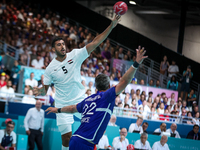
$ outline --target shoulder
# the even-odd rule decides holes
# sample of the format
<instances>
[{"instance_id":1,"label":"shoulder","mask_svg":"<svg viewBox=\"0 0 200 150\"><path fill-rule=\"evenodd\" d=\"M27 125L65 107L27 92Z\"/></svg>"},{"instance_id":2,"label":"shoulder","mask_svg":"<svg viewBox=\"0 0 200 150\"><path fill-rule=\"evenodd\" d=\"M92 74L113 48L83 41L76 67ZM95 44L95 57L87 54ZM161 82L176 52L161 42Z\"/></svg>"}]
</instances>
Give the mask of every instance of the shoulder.
<instances>
[{"instance_id":1,"label":"shoulder","mask_svg":"<svg viewBox=\"0 0 200 150\"><path fill-rule=\"evenodd\" d=\"M0 130L0 135L4 134L4 130Z\"/></svg>"},{"instance_id":2,"label":"shoulder","mask_svg":"<svg viewBox=\"0 0 200 150\"><path fill-rule=\"evenodd\" d=\"M42 109L40 109L41 113L44 113L44 110Z\"/></svg>"},{"instance_id":3,"label":"shoulder","mask_svg":"<svg viewBox=\"0 0 200 150\"><path fill-rule=\"evenodd\" d=\"M11 136L15 136L16 138L16 134L13 130L11 133Z\"/></svg>"},{"instance_id":4,"label":"shoulder","mask_svg":"<svg viewBox=\"0 0 200 150\"><path fill-rule=\"evenodd\" d=\"M141 143L140 142L140 140L138 140L134 143L137 144Z\"/></svg>"},{"instance_id":5,"label":"shoulder","mask_svg":"<svg viewBox=\"0 0 200 150\"><path fill-rule=\"evenodd\" d=\"M116 137L112 140L114 141L119 140L119 137Z\"/></svg>"}]
</instances>

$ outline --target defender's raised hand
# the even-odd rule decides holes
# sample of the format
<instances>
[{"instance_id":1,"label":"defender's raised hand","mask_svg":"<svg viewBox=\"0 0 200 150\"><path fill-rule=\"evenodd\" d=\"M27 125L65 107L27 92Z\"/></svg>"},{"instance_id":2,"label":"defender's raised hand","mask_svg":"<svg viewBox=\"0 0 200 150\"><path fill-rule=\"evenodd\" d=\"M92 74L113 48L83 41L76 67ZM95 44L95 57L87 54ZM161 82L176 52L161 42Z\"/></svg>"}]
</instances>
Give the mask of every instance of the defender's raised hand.
<instances>
[{"instance_id":1,"label":"defender's raised hand","mask_svg":"<svg viewBox=\"0 0 200 150\"><path fill-rule=\"evenodd\" d=\"M138 49L136 49L136 63L137 61L140 65L144 59L148 57L149 56L145 56L143 55L147 52L146 51L143 46L141 49L141 46L138 46Z\"/></svg>"}]
</instances>

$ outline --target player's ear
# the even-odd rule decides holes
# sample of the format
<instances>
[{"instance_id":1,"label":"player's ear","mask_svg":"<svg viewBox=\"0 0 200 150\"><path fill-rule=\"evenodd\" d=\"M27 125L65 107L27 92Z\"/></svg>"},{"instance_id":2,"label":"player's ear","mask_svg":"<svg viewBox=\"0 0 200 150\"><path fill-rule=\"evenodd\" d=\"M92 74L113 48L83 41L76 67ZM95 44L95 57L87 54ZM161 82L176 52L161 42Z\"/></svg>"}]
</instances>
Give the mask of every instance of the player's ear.
<instances>
[{"instance_id":1,"label":"player's ear","mask_svg":"<svg viewBox=\"0 0 200 150\"><path fill-rule=\"evenodd\" d=\"M52 51L55 52L55 47L52 47Z\"/></svg>"}]
</instances>

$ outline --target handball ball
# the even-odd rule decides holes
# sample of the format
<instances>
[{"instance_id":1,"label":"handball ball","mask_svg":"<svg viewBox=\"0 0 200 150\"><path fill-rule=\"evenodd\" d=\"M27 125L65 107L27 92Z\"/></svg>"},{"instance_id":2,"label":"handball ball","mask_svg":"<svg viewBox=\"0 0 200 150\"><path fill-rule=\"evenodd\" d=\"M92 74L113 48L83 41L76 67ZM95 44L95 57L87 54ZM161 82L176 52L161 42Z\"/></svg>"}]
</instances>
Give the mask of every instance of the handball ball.
<instances>
[{"instance_id":1,"label":"handball ball","mask_svg":"<svg viewBox=\"0 0 200 150\"><path fill-rule=\"evenodd\" d=\"M118 15L123 15L127 12L128 8L126 3L122 1L118 1L120 2L115 3L114 7L113 5L114 12Z\"/></svg>"}]
</instances>

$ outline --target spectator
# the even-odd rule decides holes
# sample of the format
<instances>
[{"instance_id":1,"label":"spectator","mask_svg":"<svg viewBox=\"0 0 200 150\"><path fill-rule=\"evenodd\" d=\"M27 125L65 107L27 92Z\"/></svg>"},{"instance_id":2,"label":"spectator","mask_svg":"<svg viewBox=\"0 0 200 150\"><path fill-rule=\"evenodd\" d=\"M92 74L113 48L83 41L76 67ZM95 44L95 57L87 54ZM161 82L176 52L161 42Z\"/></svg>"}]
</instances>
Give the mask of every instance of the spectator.
<instances>
[{"instance_id":1,"label":"spectator","mask_svg":"<svg viewBox=\"0 0 200 150\"><path fill-rule=\"evenodd\" d=\"M152 97L148 97L147 101L147 105L150 109L152 105Z\"/></svg>"},{"instance_id":2,"label":"spectator","mask_svg":"<svg viewBox=\"0 0 200 150\"><path fill-rule=\"evenodd\" d=\"M13 88L12 87L12 82L9 80L6 86L2 87L0 90L1 93L0 94L1 97L6 98L14 98L15 97L15 93Z\"/></svg>"},{"instance_id":3,"label":"spectator","mask_svg":"<svg viewBox=\"0 0 200 150\"><path fill-rule=\"evenodd\" d=\"M110 126L117 126L116 123L116 119L117 119L115 115L113 114L112 113L110 120L108 124Z\"/></svg>"},{"instance_id":4,"label":"spectator","mask_svg":"<svg viewBox=\"0 0 200 150\"><path fill-rule=\"evenodd\" d=\"M102 56L102 57L110 61L111 59L111 53L109 52L109 48L107 47L105 47L104 52L103 50L101 54Z\"/></svg>"},{"instance_id":5,"label":"spectator","mask_svg":"<svg viewBox=\"0 0 200 150\"><path fill-rule=\"evenodd\" d=\"M147 141L148 135L147 133L143 133L140 135L140 139L135 142L134 147L136 149L140 149L151 150L151 148L149 142Z\"/></svg>"},{"instance_id":6,"label":"spectator","mask_svg":"<svg viewBox=\"0 0 200 150\"><path fill-rule=\"evenodd\" d=\"M34 74L33 71L30 75L30 79L26 79L25 81L25 85L28 89L30 85L32 87L37 87L38 85L38 81L34 79Z\"/></svg>"},{"instance_id":7,"label":"spectator","mask_svg":"<svg viewBox=\"0 0 200 150\"><path fill-rule=\"evenodd\" d=\"M138 106L136 102L136 99L132 99L132 101L131 105L132 103L131 108L136 111L133 112L136 112Z\"/></svg>"},{"instance_id":8,"label":"spectator","mask_svg":"<svg viewBox=\"0 0 200 150\"><path fill-rule=\"evenodd\" d=\"M192 124L192 118L193 120L192 113L190 112L191 111L187 112L187 119L186 117L184 121L188 124Z\"/></svg>"},{"instance_id":9,"label":"spectator","mask_svg":"<svg viewBox=\"0 0 200 150\"><path fill-rule=\"evenodd\" d=\"M7 85L6 80L6 75L3 71L1 74L0 83L0 88L2 88L2 87Z\"/></svg>"},{"instance_id":10,"label":"spectator","mask_svg":"<svg viewBox=\"0 0 200 150\"><path fill-rule=\"evenodd\" d=\"M145 84L143 79L140 80L140 85L145 85Z\"/></svg>"},{"instance_id":11,"label":"spectator","mask_svg":"<svg viewBox=\"0 0 200 150\"><path fill-rule=\"evenodd\" d=\"M134 132L139 133L143 133L143 130L141 124L142 126L143 118L139 117L138 118L136 122L137 123L132 123L129 127L129 131L130 133Z\"/></svg>"},{"instance_id":12,"label":"spectator","mask_svg":"<svg viewBox=\"0 0 200 150\"><path fill-rule=\"evenodd\" d=\"M93 85L93 82L91 80L88 84L89 89L91 90L91 94L95 94L95 89Z\"/></svg>"},{"instance_id":13,"label":"spectator","mask_svg":"<svg viewBox=\"0 0 200 150\"><path fill-rule=\"evenodd\" d=\"M200 113L198 112L196 112L195 116L192 120L194 125L195 124L199 126L200 124L200 119L199 121Z\"/></svg>"},{"instance_id":14,"label":"spectator","mask_svg":"<svg viewBox=\"0 0 200 150\"><path fill-rule=\"evenodd\" d=\"M167 89L173 90L177 90L178 88L178 81L176 80L176 76L173 75L171 78L172 79L168 81L167 85Z\"/></svg>"},{"instance_id":15,"label":"spectator","mask_svg":"<svg viewBox=\"0 0 200 150\"><path fill-rule=\"evenodd\" d=\"M127 129L126 128L122 128L120 132L120 136L119 137L115 137L113 140L112 144L114 149L126 150L126 149L129 144L129 142L127 138L126 139L127 133Z\"/></svg>"},{"instance_id":16,"label":"spectator","mask_svg":"<svg viewBox=\"0 0 200 150\"><path fill-rule=\"evenodd\" d=\"M28 95L25 95L22 99L22 103L30 104L34 104L35 106L36 100L37 99L33 98L33 91L29 89L28 91Z\"/></svg>"},{"instance_id":17,"label":"spectator","mask_svg":"<svg viewBox=\"0 0 200 150\"><path fill-rule=\"evenodd\" d=\"M164 103L161 103L159 108L157 110L158 114L164 114Z\"/></svg>"},{"instance_id":18,"label":"spectator","mask_svg":"<svg viewBox=\"0 0 200 150\"><path fill-rule=\"evenodd\" d=\"M154 86L154 82L152 78L149 82L150 83L146 85L148 86L152 86L153 87Z\"/></svg>"},{"instance_id":19,"label":"spectator","mask_svg":"<svg viewBox=\"0 0 200 150\"><path fill-rule=\"evenodd\" d=\"M38 87L42 87L43 86L44 76L42 73L41 78L38 82Z\"/></svg>"},{"instance_id":20,"label":"spectator","mask_svg":"<svg viewBox=\"0 0 200 150\"><path fill-rule=\"evenodd\" d=\"M41 110L42 104L40 100L37 100L34 108L30 108L27 113L24 120L24 125L26 132L28 136L28 138L29 150L34 150L35 144L34 142L36 142L38 150L42 150L43 148L42 143L42 139L44 128L44 111L42 108Z\"/></svg>"},{"instance_id":21,"label":"spectator","mask_svg":"<svg viewBox=\"0 0 200 150\"><path fill-rule=\"evenodd\" d=\"M137 103L140 98L140 89L137 89L136 92L136 101Z\"/></svg>"},{"instance_id":22,"label":"spectator","mask_svg":"<svg viewBox=\"0 0 200 150\"><path fill-rule=\"evenodd\" d=\"M103 150L108 148L109 144L108 138L105 134L105 131L104 134L100 140L99 141L99 142L97 146L99 150Z\"/></svg>"},{"instance_id":23,"label":"spectator","mask_svg":"<svg viewBox=\"0 0 200 150\"><path fill-rule=\"evenodd\" d=\"M38 69L42 69L44 66L44 58L41 57L41 53L39 52L37 52L37 58L32 60L31 65L31 67Z\"/></svg>"},{"instance_id":24,"label":"spectator","mask_svg":"<svg viewBox=\"0 0 200 150\"><path fill-rule=\"evenodd\" d=\"M191 78L193 77L193 73L191 71L191 66L187 66L187 70L183 72L183 76L181 80L182 83L181 88L181 97L183 100L183 95L184 97L186 100L190 87ZM185 96L182 94L184 94L185 91Z\"/></svg>"},{"instance_id":25,"label":"spectator","mask_svg":"<svg viewBox=\"0 0 200 150\"><path fill-rule=\"evenodd\" d=\"M199 110L197 105L196 105L193 110L192 112L192 116L195 117L196 114Z\"/></svg>"},{"instance_id":26,"label":"spectator","mask_svg":"<svg viewBox=\"0 0 200 150\"><path fill-rule=\"evenodd\" d=\"M160 73L166 76L167 76L167 71L169 66L169 62L167 60L167 56L165 56L164 55L163 60L160 65Z\"/></svg>"},{"instance_id":27,"label":"spectator","mask_svg":"<svg viewBox=\"0 0 200 150\"><path fill-rule=\"evenodd\" d=\"M43 22L46 23L48 28L51 27L51 21L49 17L49 14L46 14L44 19L43 17Z\"/></svg>"},{"instance_id":28,"label":"spectator","mask_svg":"<svg viewBox=\"0 0 200 150\"><path fill-rule=\"evenodd\" d=\"M165 123L161 123L160 128L157 128L156 131L155 129L153 134L157 135L161 135L162 132L166 132L166 124Z\"/></svg>"},{"instance_id":29,"label":"spectator","mask_svg":"<svg viewBox=\"0 0 200 150\"><path fill-rule=\"evenodd\" d=\"M11 77L13 85L16 85L17 87L19 80L21 67L18 62L19 61L15 60L14 65L11 70Z\"/></svg>"},{"instance_id":30,"label":"spectator","mask_svg":"<svg viewBox=\"0 0 200 150\"><path fill-rule=\"evenodd\" d=\"M151 113L149 118L152 120L159 120L159 117L156 111L156 107L152 106L151 109ZM154 104L156 104L155 102Z\"/></svg>"},{"instance_id":31,"label":"spectator","mask_svg":"<svg viewBox=\"0 0 200 150\"><path fill-rule=\"evenodd\" d=\"M9 150L9 146L10 147L16 148L16 133L13 131L15 127L15 123L10 119L7 119L6 122L6 128L1 130L0 131L0 149L3 150L7 150L7 147Z\"/></svg>"},{"instance_id":32,"label":"spectator","mask_svg":"<svg viewBox=\"0 0 200 150\"><path fill-rule=\"evenodd\" d=\"M177 126L175 123L172 123L169 130L168 128L166 131L166 132L170 133L170 137L181 138L178 132L177 130L176 132Z\"/></svg>"},{"instance_id":33,"label":"spectator","mask_svg":"<svg viewBox=\"0 0 200 150\"><path fill-rule=\"evenodd\" d=\"M196 94L194 94L194 91L192 88L191 90L187 97L187 105L191 112L192 108L192 103L197 101L195 100L197 99L196 96Z\"/></svg>"},{"instance_id":34,"label":"spectator","mask_svg":"<svg viewBox=\"0 0 200 150\"><path fill-rule=\"evenodd\" d=\"M147 133L147 131L146 131L149 125L148 122L143 122L142 126L143 132Z\"/></svg>"},{"instance_id":35,"label":"spectator","mask_svg":"<svg viewBox=\"0 0 200 150\"><path fill-rule=\"evenodd\" d=\"M172 93L170 97L171 98L168 98L167 106L168 105L172 104L171 103L171 100L174 100L175 103L175 93Z\"/></svg>"},{"instance_id":36,"label":"spectator","mask_svg":"<svg viewBox=\"0 0 200 150\"><path fill-rule=\"evenodd\" d=\"M169 66L168 71L168 77L172 78L170 77L175 76L176 77L179 72L179 67L177 66L175 61L173 60L172 59L172 64Z\"/></svg>"},{"instance_id":37,"label":"spectator","mask_svg":"<svg viewBox=\"0 0 200 150\"><path fill-rule=\"evenodd\" d=\"M153 87L160 88L160 80L157 80L155 86Z\"/></svg>"},{"instance_id":38,"label":"spectator","mask_svg":"<svg viewBox=\"0 0 200 150\"><path fill-rule=\"evenodd\" d=\"M141 94L140 97L140 99L138 101L138 105L142 105L142 104L145 99L145 95Z\"/></svg>"},{"instance_id":39,"label":"spectator","mask_svg":"<svg viewBox=\"0 0 200 150\"><path fill-rule=\"evenodd\" d=\"M182 103L182 107L185 108L186 112L190 111L189 110L187 106L187 104L186 100L183 100Z\"/></svg>"},{"instance_id":40,"label":"spectator","mask_svg":"<svg viewBox=\"0 0 200 150\"><path fill-rule=\"evenodd\" d=\"M123 49L122 47L119 48L118 59L123 59L124 58Z\"/></svg>"},{"instance_id":41,"label":"spectator","mask_svg":"<svg viewBox=\"0 0 200 150\"><path fill-rule=\"evenodd\" d=\"M85 97L91 96L91 90L89 89L87 89L85 95Z\"/></svg>"},{"instance_id":42,"label":"spectator","mask_svg":"<svg viewBox=\"0 0 200 150\"><path fill-rule=\"evenodd\" d=\"M151 111L147 104L146 100L144 99L142 103L143 104L138 107L143 107L143 116L146 120L147 119Z\"/></svg>"},{"instance_id":43,"label":"spectator","mask_svg":"<svg viewBox=\"0 0 200 150\"><path fill-rule=\"evenodd\" d=\"M154 143L152 147L152 150L169 150L168 143L167 145L168 137L165 135L164 134L161 138L161 140Z\"/></svg>"},{"instance_id":44,"label":"spectator","mask_svg":"<svg viewBox=\"0 0 200 150\"><path fill-rule=\"evenodd\" d=\"M186 138L188 139L199 140L200 140L199 126L198 125L194 125L193 128L193 130L192 130L188 133Z\"/></svg>"}]
</instances>

